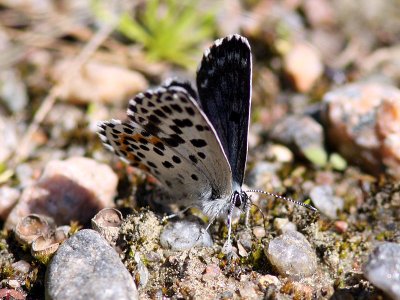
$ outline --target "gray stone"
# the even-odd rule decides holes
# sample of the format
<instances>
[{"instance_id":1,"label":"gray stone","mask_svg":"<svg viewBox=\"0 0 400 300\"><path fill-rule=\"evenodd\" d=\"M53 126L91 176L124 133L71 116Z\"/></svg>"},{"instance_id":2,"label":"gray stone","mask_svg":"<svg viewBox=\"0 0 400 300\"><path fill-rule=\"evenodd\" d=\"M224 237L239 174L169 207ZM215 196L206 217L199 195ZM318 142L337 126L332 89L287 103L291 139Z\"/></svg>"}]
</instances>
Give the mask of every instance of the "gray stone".
<instances>
[{"instance_id":1,"label":"gray stone","mask_svg":"<svg viewBox=\"0 0 400 300\"><path fill-rule=\"evenodd\" d=\"M393 299L400 299L400 245L395 243L385 242L375 248L370 255L368 260L364 266L364 275L369 281L384 292Z\"/></svg>"},{"instance_id":2,"label":"gray stone","mask_svg":"<svg viewBox=\"0 0 400 300\"><path fill-rule=\"evenodd\" d=\"M292 148L294 148L295 152L304 156L316 165L325 165L327 160L327 155L324 146L324 136L323 127L312 118L308 116L298 115L291 115L293 116L286 117L280 120L271 130L271 138L276 141Z\"/></svg>"},{"instance_id":3,"label":"gray stone","mask_svg":"<svg viewBox=\"0 0 400 300\"><path fill-rule=\"evenodd\" d=\"M46 287L46 299L63 300L95 299L99 300L114 299L138 299L138 292L132 277L121 261L118 255L112 247L96 232L89 229L80 231L62 244L56 253L48 267L46 274L45 289Z\"/></svg>"},{"instance_id":4,"label":"gray stone","mask_svg":"<svg viewBox=\"0 0 400 300\"><path fill-rule=\"evenodd\" d=\"M213 243L212 239L208 232L197 222L181 221L173 223L169 223L165 228L160 237L160 241L162 246L167 249L176 250L180 251L189 249L195 246L204 247L211 247Z\"/></svg>"},{"instance_id":5,"label":"gray stone","mask_svg":"<svg viewBox=\"0 0 400 300\"><path fill-rule=\"evenodd\" d=\"M342 211L344 206L344 202L342 198L335 196L331 187L327 185L323 185L321 186L317 186L313 188L310 192L310 196L313 202L315 207L322 213L331 219L337 219L337 211Z\"/></svg>"},{"instance_id":6,"label":"gray stone","mask_svg":"<svg viewBox=\"0 0 400 300\"><path fill-rule=\"evenodd\" d=\"M296 231L287 231L282 235L271 240L266 251L266 255L271 263L281 275L290 277L295 280L298 280L312 275L317 270L317 258L315 253L307 239L300 233Z\"/></svg>"}]
</instances>

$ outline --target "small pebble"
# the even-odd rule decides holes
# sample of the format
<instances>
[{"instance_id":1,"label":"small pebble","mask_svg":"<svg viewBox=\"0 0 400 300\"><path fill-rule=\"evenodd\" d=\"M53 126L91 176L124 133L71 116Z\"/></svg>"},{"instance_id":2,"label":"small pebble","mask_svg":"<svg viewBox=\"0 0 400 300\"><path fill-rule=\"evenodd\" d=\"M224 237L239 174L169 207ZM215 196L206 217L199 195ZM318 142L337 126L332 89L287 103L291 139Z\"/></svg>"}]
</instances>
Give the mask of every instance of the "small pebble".
<instances>
[{"instance_id":1,"label":"small pebble","mask_svg":"<svg viewBox=\"0 0 400 300\"><path fill-rule=\"evenodd\" d=\"M293 160L294 156L290 149L282 145L276 144L274 145L272 145L268 150L269 153L268 154L278 162L286 163L294 161Z\"/></svg>"},{"instance_id":2,"label":"small pebble","mask_svg":"<svg viewBox=\"0 0 400 300\"><path fill-rule=\"evenodd\" d=\"M297 231L297 228L295 224L291 222L286 218L275 218L274 221L274 227L279 233L283 233L289 231Z\"/></svg>"},{"instance_id":3,"label":"small pebble","mask_svg":"<svg viewBox=\"0 0 400 300\"><path fill-rule=\"evenodd\" d=\"M312 200L314 205L318 210L331 219L337 219L337 211L342 211L344 206L344 202L342 198L334 196L333 190L330 186L326 185L316 186L310 191L310 196Z\"/></svg>"},{"instance_id":4,"label":"small pebble","mask_svg":"<svg viewBox=\"0 0 400 300\"><path fill-rule=\"evenodd\" d=\"M347 231L348 227L348 223L345 221L335 221L334 226L335 226L335 230L339 233L343 233Z\"/></svg>"},{"instance_id":5,"label":"small pebble","mask_svg":"<svg viewBox=\"0 0 400 300\"><path fill-rule=\"evenodd\" d=\"M248 253L241 243L239 241L237 242L238 252L239 256L243 257L247 257L248 255Z\"/></svg>"},{"instance_id":6,"label":"small pebble","mask_svg":"<svg viewBox=\"0 0 400 300\"><path fill-rule=\"evenodd\" d=\"M19 280L11 279L7 281L8 285L8 286L14 289L18 289L22 287L21 286L19 282L17 281Z\"/></svg>"},{"instance_id":7,"label":"small pebble","mask_svg":"<svg viewBox=\"0 0 400 300\"><path fill-rule=\"evenodd\" d=\"M258 239L260 239L266 236L266 232L264 227L260 226L257 226L253 227L253 232L254 236Z\"/></svg>"},{"instance_id":8,"label":"small pebble","mask_svg":"<svg viewBox=\"0 0 400 300\"><path fill-rule=\"evenodd\" d=\"M322 75L323 69L323 65L322 61L321 56L318 50L309 44L302 42L298 42L288 51L284 57L284 67L286 72L291 76L298 91L302 92L306 92L310 90L318 79Z\"/></svg>"},{"instance_id":9,"label":"small pebble","mask_svg":"<svg viewBox=\"0 0 400 300\"><path fill-rule=\"evenodd\" d=\"M310 276L315 273L317 266L317 258L315 252L308 241L301 233L294 231L289 231L278 237L271 240L265 252L272 265L275 266L280 275L287 276L295 280L298 280Z\"/></svg>"},{"instance_id":10,"label":"small pebble","mask_svg":"<svg viewBox=\"0 0 400 300\"><path fill-rule=\"evenodd\" d=\"M221 271L218 265L216 264L210 264L205 268L204 275L208 275L214 277L220 275Z\"/></svg>"},{"instance_id":11,"label":"small pebble","mask_svg":"<svg viewBox=\"0 0 400 300\"><path fill-rule=\"evenodd\" d=\"M324 165L327 161L327 155L324 146L324 132L322 126L309 116L295 115L294 115L280 119L274 126L271 131L271 138L274 140L287 146L294 146L295 151L305 157L313 163L317 165Z\"/></svg>"},{"instance_id":12,"label":"small pebble","mask_svg":"<svg viewBox=\"0 0 400 300\"><path fill-rule=\"evenodd\" d=\"M137 278L138 276L139 280L138 285L140 288L144 288L146 285L148 281L150 276L149 272L147 268L140 257L140 252L136 252L134 256L134 259L136 263L136 272L137 276L134 276Z\"/></svg>"},{"instance_id":13,"label":"small pebble","mask_svg":"<svg viewBox=\"0 0 400 300\"><path fill-rule=\"evenodd\" d=\"M86 229L78 232L61 245L48 266L46 273L45 287L46 291L46 299L55 300L65 300L96 299L100 300L117 299L138 299L138 292L132 277L121 261L118 255L112 247L96 232L90 229Z\"/></svg>"},{"instance_id":14,"label":"small pebble","mask_svg":"<svg viewBox=\"0 0 400 300\"><path fill-rule=\"evenodd\" d=\"M179 251L186 250L190 249L195 246L206 247L210 247L214 244L208 232L203 227L203 226L196 222L182 221L177 221L179 222L170 223L166 226L161 234L160 238L160 242L163 247L167 249L175 250Z\"/></svg>"},{"instance_id":15,"label":"small pebble","mask_svg":"<svg viewBox=\"0 0 400 300\"><path fill-rule=\"evenodd\" d=\"M386 242L376 247L370 255L367 262L364 266L364 276L374 285L386 293L386 294L393 299L400 299L400 245L396 243Z\"/></svg>"},{"instance_id":16,"label":"small pebble","mask_svg":"<svg viewBox=\"0 0 400 300\"><path fill-rule=\"evenodd\" d=\"M21 273L22 274L26 274L30 271L31 267L31 266L28 262L23 260L21 260L14 262L12 265L13 269L17 272Z\"/></svg>"},{"instance_id":17,"label":"small pebble","mask_svg":"<svg viewBox=\"0 0 400 300\"><path fill-rule=\"evenodd\" d=\"M216 280L217 280L217 278L221 273L221 271L218 265L214 264L212 264L206 267L202 276L202 281L206 283L208 282L212 282Z\"/></svg>"},{"instance_id":18,"label":"small pebble","mask_svg":"<svg viewBox=\"0 0 400 300\"><path fill-rule=\"evenodd\" d=\"M237 239L240 243L242 247L243 247L247 250L250 250L252 246L252 235L250 230L241 230L241 231L237 233Z\"/></svg>"},{"instance_id":19,"label":"small pebble","mask_svg":"<svg viewBox=\"0 0 400 300\"><path fill-rule=\"evenodd\" d=\"M256 286L251 281L247 281L243 286L238 289L241 299L257 299L259 296L256 291Z\"/></svg>"},{"instance_id":20,"label":"small pebble","mask_svg":"<svg viewBox=\"0 0 400 300\"><path fill-rule=\"evenodd\" d=\"M269 275L264 275L259 278L259 284L262 286L266 287L270 285L280 286L279 285L281 284L278 278L278 277L271 275L267 274Z\"/></svg>"}]
</instances>

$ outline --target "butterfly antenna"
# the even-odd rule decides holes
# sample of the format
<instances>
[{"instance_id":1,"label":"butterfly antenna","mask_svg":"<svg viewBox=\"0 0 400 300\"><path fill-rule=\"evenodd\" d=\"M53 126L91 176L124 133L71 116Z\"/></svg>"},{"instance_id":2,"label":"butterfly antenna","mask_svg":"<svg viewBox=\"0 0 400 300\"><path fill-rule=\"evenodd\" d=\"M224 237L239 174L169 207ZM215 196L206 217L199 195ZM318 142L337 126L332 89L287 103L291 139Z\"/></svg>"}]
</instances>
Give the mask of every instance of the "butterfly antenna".
<instances>
[{"instance_id":1,"label":"butterfly antenna","mask_svg":"<svg viewBox=\"0 0 400 300\"><path fill-rule=\"evenodd\" d=\"M260 193L263 194L287 201L293 203L297 205L302 206L316 212L317 211L319 211L316 208L308 204L301 202L279 195L267 192L266 191L253 189L254 190L247 190L246 192Z\"/></svg>"}]
</instances>

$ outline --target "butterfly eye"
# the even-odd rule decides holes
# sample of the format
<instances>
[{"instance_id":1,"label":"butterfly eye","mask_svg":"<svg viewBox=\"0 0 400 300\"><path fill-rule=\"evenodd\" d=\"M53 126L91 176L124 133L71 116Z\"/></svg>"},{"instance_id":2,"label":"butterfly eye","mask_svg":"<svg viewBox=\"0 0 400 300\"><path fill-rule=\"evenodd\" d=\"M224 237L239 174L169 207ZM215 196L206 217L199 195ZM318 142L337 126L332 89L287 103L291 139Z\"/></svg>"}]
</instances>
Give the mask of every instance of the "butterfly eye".
<instances>
[{"instance_id":1,"label":"butterfly eye","mask_svg":"<svg viewBox=\"0 0 400 300\"><path fill-rule=\"evenodd\" d=\"M235 194L235 198L234 203L235 203L235 207L239 207L237 208L241 207L242 203L242 200L240 195L239 194Z\"/></svg>"},{"instance_id":2,"label":"butterfly eye","mask_svg":"<svg viewBox=\"0 0 400 300\"><path fill-rule=\"evenodd\" d=\"M239 197L235 202L235 207L239 207L237 208L241 207L242 202Z\"/></svg>"}]
</instances>

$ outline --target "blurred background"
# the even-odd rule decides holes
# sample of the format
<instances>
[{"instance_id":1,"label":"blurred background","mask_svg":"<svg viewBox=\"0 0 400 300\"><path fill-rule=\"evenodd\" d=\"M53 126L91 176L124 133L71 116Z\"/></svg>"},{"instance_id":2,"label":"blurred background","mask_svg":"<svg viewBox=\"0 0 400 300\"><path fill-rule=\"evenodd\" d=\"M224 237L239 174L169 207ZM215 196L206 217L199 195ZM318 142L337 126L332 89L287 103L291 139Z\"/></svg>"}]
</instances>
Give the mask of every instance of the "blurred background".
<instances>
[{"instance_id":1,"label":"blurred background","mask_svg":"<svg viewBox=\"0 0 400 300\"><path fill-rule=\"evenodd\" d=\"M297 292L306 298L312 295L379 299L388 296L399 300L400 294L393 291L393 283L379 283L379 275L369 273L368 256L379 243L399 244L400 240L400 89L400 0L246 0L203 1L185 0L112 1L98 0L0 0L0 216L3 232L0 246L2 287L33 299L43 297L45 264L38 262L16 246L11 234L22 217L33 213L51 216L57 225L70 225L75 231L86 226L95 213L105 207L117 206L126 214L146 203L141 196L156 187L155 180L119 162L116 156L103 148L96 134L98 120L125 119L128 100L138 93L157 86L172 76L195 82L196 70L204 51L217 39L236 32L245 36L251 45L253 58L252 110L246 183L250 186L289 196L301 201L310 199L321 214L321 219L302 221L300 215L290 216L293 211L282 204L258 203L266 215L266 223L272 234L260 237L270 241L280 229L273 218L278 217L295 224L317 250L319 268L324 275L308 283L312 291L296 285L287 287L285 281L274 282L280 293L293 296ZM251 265L244 273L252 271L255 277L271 272L269 263ZM28 261L31 267L15 276L15 262ZM258 293L255 298L270 291L264 280ZM181 295L178 288L169 285L168 295ZM250 260L245 263L259 262L261 251ZM17 280L16 287L10 286L10 280ZM400 271L387 269L384 275ZM217 298L219 292L206 291ZM260 226L262 220L253 220Z\"/></svg>"}]
</instances>

